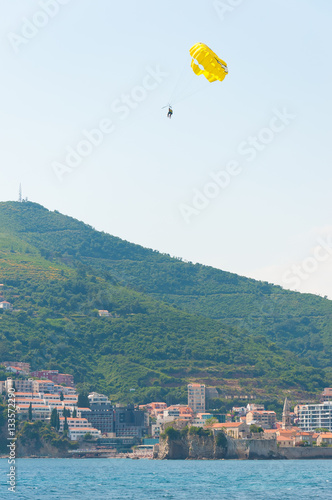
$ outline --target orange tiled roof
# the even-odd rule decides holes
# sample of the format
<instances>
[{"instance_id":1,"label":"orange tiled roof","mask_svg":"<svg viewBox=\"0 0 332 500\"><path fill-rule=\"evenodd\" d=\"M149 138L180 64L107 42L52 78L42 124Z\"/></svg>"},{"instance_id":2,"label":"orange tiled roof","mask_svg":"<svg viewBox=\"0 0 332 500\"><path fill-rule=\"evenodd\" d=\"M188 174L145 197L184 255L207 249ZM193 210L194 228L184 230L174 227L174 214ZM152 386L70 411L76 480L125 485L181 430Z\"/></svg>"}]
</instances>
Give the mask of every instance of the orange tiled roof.
<instances>
[{"instance_id":1,"label":"orange tiled roof","mask_svg":"<svg viewBox=\"0 0 332 500\"><path fill-rule=\"evenodd\" d=\"M41 393L35 392L15 392L15 395L16 397L20 395L27 395L27 397L31 397L31 395L38 395Z\"/></svg>"},{"instance_id":2,"label":"orange tiled roof","mask_svg":"<svg viewBox=\"0 0 332 500\"><path fill-rule=\"evenodd\" d=\"M292 436L277 436L277 441L292 441Z\"/></svg>"},{"instance_id":3,"label":"orange tiled roof","mask_svg":"<svg viewBox=\"0 0 332 500\"><path fill-rule=\"evenodd\" d=\"M46 379L43 379L39 380L33 380L33 382L44 383L49 383L55 385L53 384L55 383L50 380Z\"/></svg>"},{"instance_id":4,"label":"orange tiled roof","mask_svg":"<svg viewBox=\"0 0 332 500\"><path fill-rule=\"evenodd\" d=\"M31 403L29 402L36 403L43 403L44 405L44 400L40 398L32 398L27 397L25 398L16 398L15 401L17 404L20 403Z\"/></svg>"},{"instance_id":5,"label":"orange tiled roof","mask_svg":"<svg viewBox=\"0 0 332 500\"><path fill-rule=\"evenodd\" d=\"M213 424L212 428L223 428L221 427L230 428L236 428L244 424L241 422L230 422L228 423L219 423Z\"/></svg>"},{"instance_id":6,"label":"orange tiled roof","mask_svg":"<svg viewBox=\"0 0 332 500\"><path fill-rule=\"evenodd\" d=\"M273 411L261 410L253 410L250 412L249 413L267 414L277 414Z\"/></svg>"},{"instance_id":7,"label":"orange tiled roof","mask_svg":"<svg viewBox=\"0 0 332 500\"><path fill-rule=\"evenodd\" d=\"M83 431L81 430L92 431L97 430L97 429L90 427L69 427L69 430L74 431Z\"/></svg>"},{"instance_id":8,"label":"orange tiled roof","mask_svg":"<svg viewBox=\"0 0 332 500\"><path fill-rule=\"evenodd\" d=\"M49 406L47 405L42 405L36 404L32 404L32 409L39 408L46 408ZM30 404L23 404L21 403L17 405L17 407L22 408L29 408L30 406Z\"/></svg>"},{"instance_id":9,"label":"orange tiled roof","mask_svg":"<svg viewBox=\"0 0 332 500\"><path fill-rule=\"evenodd\" d=\"M67 417L68 422L70 419L70 421L74 420L78 420L83 421L81 420L87 421L87 419L82 417ZM60 417L60 420L65 420L65 417Z\"/></svg>"}]
</instances>

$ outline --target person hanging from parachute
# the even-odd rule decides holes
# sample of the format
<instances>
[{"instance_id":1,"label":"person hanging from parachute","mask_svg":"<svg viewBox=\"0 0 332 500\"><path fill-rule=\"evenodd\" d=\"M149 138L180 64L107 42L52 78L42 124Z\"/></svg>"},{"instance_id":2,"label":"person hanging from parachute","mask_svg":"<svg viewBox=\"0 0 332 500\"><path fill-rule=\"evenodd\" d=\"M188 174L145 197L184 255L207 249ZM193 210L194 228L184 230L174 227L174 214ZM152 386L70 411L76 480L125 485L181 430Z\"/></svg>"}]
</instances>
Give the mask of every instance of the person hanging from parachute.
<instances>
[{"instance_id":1,"label":"person hanging from parachute","mask_svg":"<svg viewBox=\"0 0 332 500\"><path fill-rule=\"evenodd\" d=\"M206 45L202 43L197 43L191 47L189 51L192 57L191 64L193 71L197 76L202 75L211 83L217 81L222 82L228 73L228 68L226 62L221 59ZM171 104L168 104L167 118L171 118L173 114L173 110Z\"/></svg>"},{"instance_id":2,"label":"person hanging from parachute","mask_svg":"<svg viewBox=\"0 0 332 500\"><path fill-rule=\"evenodd\" d=\"M171 118L173 114L173 111L171 106L169 106L167 116L169 118Z\"/></svg>"}]
</instances>

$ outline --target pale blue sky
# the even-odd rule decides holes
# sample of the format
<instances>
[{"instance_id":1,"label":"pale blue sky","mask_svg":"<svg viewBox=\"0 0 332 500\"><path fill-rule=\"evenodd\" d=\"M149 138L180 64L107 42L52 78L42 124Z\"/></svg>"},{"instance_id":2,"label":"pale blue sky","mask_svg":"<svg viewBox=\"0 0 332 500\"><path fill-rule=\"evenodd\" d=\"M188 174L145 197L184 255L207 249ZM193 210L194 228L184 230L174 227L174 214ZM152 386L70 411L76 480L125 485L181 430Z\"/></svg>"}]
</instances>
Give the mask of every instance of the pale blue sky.
<instances>
[{"instance_id":1,"label":"pale blue sky","mask_svg":"<svg viewBox=\"0 0 332 500\"><path fill-rule=\"evenodd\" d=\"M0 82L1 142L0 154L2 173L0 200L17 200L19 183L30 200L82 220L98 229L157 250L240 274L277 283L289 288L332 296L331 149L331 88L332 4L327 0L209 0L134 1L118 2L110 0L0 0L3 15L0 20L2 69ZM191 71L189 49L196 42L205 42L228 64L229 74L223 82L211 84ZM111 133L104 133L101 144L93 146L76 168L69 169L66 163L67 148L75 148L85 137L84 132L97 128L106 121ZM236 162L236 171L222 187L211 186L211 173L224 171L230 162ZM169 121L163 108L174 95L174 117ZM193 206L195 196L202 192L213 194L199 205ZM67 171L59 176L54 171L55 161L66 166ZM260 137L251 153L247 152L249 138ZM119 109L120 101L131 94L130 104Z\"/></svg>"}]
</instances>

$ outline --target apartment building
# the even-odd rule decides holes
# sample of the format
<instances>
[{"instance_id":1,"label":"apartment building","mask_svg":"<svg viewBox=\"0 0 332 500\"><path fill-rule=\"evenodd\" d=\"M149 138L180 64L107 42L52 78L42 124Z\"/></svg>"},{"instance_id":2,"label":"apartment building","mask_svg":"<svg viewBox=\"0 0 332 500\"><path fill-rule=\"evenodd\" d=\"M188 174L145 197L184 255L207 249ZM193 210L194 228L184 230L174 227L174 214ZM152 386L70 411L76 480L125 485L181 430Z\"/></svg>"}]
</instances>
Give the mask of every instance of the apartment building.
<instances>
[{"instance_id":1,"label":"apartment building","mask_svg":"<svg viewBox=\"0 0 332 500\"><path fill-rule=\"evenodd\" d=\"M86 418L91 425L95 428L101 431L101 433L110 433L114 432L114 424L113 407L107 396L97 393L92 393L88 396L90 403L90 408L79 408L79 413L82 418Z\"/></svg>"},{"instance_id":2,"label":"apartment building","mask_svg":"<svg viewBox=\"0 0 332 500\"><path fill-rule=\"evenodd\" d=\"M276 414L274 411L260 410L255 410L253 411L249 411L246 416L246 424L249 425L254 424L263 428L264 429L272 429L276 428Z\"/></svg>"},{"instance_id":3,"label":"apartment building","mask_svg":"<svg viewBox=\"0 0 332 500\"><path fill-rule=\"evenodd\" d=\"M33 421L37 420L46 421L50 419L51 411L50 406L43 404L31 403L32 417ZM29 414L30 403L25 402L23 403L18 403L16 406L18 417L21 420L28 420Z\"/></svg>"},{"instance_id":4,"label":"apartment building","mask_svg":"<svg viewBox=\"0 0 332 500\"><path fill-rule=\"evenodd\" d=\"M32 379L24 380L26 379L18 379L14 380L10 378L6 378L8 379L5 382L5 389L7 392L13 388L15 388L15 391L22 392L40 392L34 390L33 381Z\"/></svg>"},{"instance_id":5,"label":"apartment building","mask_svg":"<svg viewBox=\"0 0 332 500\"><path fill-rule=\"evenodd\" d=\"M332 401L326 401L320 404L314 404L298 405L297 409L298 419L298 426L304 431L313 431L318 428L327 428L331 433L332 429Z\"/></svg>"},{"instance_id":6,"label":"apartment building","mask_svg":"<svg viewBox=\"0 0 332 500\"><path fill-rule=\"evenodd\" d=\"M201 413L205 412L205 386L206 385L202 384L192 383L194 384L188 384L188 406L192 409L194 413Z\"/></svg>"},{"instance_id":7,"label":"apartment building","mask_svg":"<svg viewBox=\"0 0 332 500\"><path fill-rule=\"evenodd\" d=\"M149 418L147 413L136 408L132 405L127 405L127 407L122 407L118 406L114 408L114 431L117 437L129 436L142 437L147 434L148 430Z\"/></svg>"},{"instance_id":8,"label":"apartment building","mask_svg":"<svg viewBox=\"0 0 332 500\"><path fill-rule=\"evenodd\" d=\"M158 417L158 415L162 415L165 409L166 410L168 405L164 402L151 402L151 403L144 405L139 405L139 409L143 411L147 411L151 417Z\"/></svg>"},{"instance_id":9,"label":"apartment building","mask_svg":"<svg viewBox=\"0 0 332 500\"><path fill-rule=\"evenodd\" d=\"M33 391L36 392L50 393L54 393L54 382L53 382L49 380L33 380Z\"/></svg>"},{"instance_id":10,"label":"apartment building","mask_svg":"<svg viewBox=\"0 0 332 500\"><path fill-rule=\"evenodd\" d=\"M43 395L41 393L27 392L22 392L16 391L15 393L15 397L16 401L20 399L21 400L27 400L31 401L36 400L41 400L43 399Z\"/></svg>"},{"instance_id":11,"label":"apartment building","mask_svg":"<svg viewBox=\"0 0 332 500\"><path fill-rule=\"evenodd\" d=\"M78 440L82 438L87 434L89 434L93 437L98 439L101 435L101 431L95 428L91 427L69 427L68 434L70 440Z\"/></svg>"},{"instance_id":12,"label":"apartment building","mask_svg":"<svg viewBox=\"0 0 332 500\"><path fill-rule=\"evenodd\" d=\"M67 386L73 387L74 385L74 380L73 375L59 373L58 370L39 370L31 373L32 376L35 377L41 378L45 378L52 381L56 384L63 384Z\"/></svg>"},{"instance_id":13,"label":"apartment building","mask_svg":"<svg viewBox=\"0 0 332 500\"><path fill-rule=\"evenodd\" d=\"M72 417L67 417L67 420L68 428L85 428L90 427L92 428L91 424L88 422L86 418ZM59 431L63 433L65 421L65 417L59 417L60 425Z\"/></svg>"}]
</instances>

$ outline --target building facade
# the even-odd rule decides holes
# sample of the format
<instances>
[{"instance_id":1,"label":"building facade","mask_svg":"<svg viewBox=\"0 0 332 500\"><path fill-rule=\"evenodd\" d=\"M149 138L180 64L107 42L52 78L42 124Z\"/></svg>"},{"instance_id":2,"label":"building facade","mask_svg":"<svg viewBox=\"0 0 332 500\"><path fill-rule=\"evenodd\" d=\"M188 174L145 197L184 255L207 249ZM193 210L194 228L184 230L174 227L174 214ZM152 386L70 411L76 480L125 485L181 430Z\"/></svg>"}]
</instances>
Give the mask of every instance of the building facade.
<instances>
[{"instance_id":1,"label":"building facade","mask_svg":"<svg viewBox=\"0 0 332 500\"><path fill-rule=\"evenodd\" d=\"M52 381L56 384L62 384L71 387L75 386L74 385L74 380L73 375L59 373L58 370L38 370L40 371L35 371L30 374L34 377L43 378L45 378Z\"/></svg>"},{"instance_id":2,"label":"building facade","mask_svg":"<svg viewBox=\"0 0 332 500\"><path fill-rule=\"evenodd\" d=\"M284 402L284 404L282 416L282 429L290 429L292 426L290 411L290 407L287 398L286 398Z\"/></svg>"},{"instance_id":3,"label":"building facade","mask_svg":"<svg viewBox=\"0 0 332 500\"><path fill-rule=\"evenodd\" d=\"M304 431L313 431L318 428L325 428L332 432L332 401L326 401L320 404L315 404L299 405L297 410L298 412L298 426Z\"/></svg>"},{"instance_id":4,"label":"building facade","mask_svg":"<svg viewBox=\"0 0 332 500\"><path fill-rule=\"evenodd\" d=\"M26 380L24 379L18 379L14 380L10 378L6 378L8 379L5 382L5 388L7 392L13 388L18 392L40 392L38 391L34 391L33 386L33 380L31 379Z\"/></svg>"},{"instance_id":5,"label":"building facade","mask_svg":"<svg viewBox=\"0 0 332 500\"><path fill-rule=\"evenodd\" d=\"M188 406L192 409L194 413L204 413L205 411L205 386L206 385L202 384L192 383L194 384L188 384Z\"/></svg>"},{"instance_id":6,"label":"building facade","mask_svg":"<svg viewBox=\"0 0 332 500\"><path fill-rule=\"evenodd\" d=\"M80 416L87 419L90 424L95 428L101 431L101 433L110 433L114 432L114 422L113 407L106 395L95 393L91 393L88 397L90 401L90 408L88 409L80 408Z\"/></svg>"},{"instance_id":7,"label":"building facade","mask_svg":"<svg viewBox=\"0 0 332 500\"><path fill-rule=\"evenodd\" d=\"M54 382L49 380L33 380L33 392L38 392L49 393L54 394Z\"/></svg>"},{"instance_id":8,"label":"building facade","mask_svg":"<svg viewBox=\"0 0 332 500\"><path fill-rule=\"evenodd\" d=\"M327 401L331 401L332 399L332 388L324 388L324 392L323 390L321 401L323 402Z\"/></svg>"},{"instance_id":9,"label":"building facade","mask_svg":"<svg viewBox=\"0 0 332 500\"><path fill-rule=\"evenodd\" d=\"M139 437L140 438L147 434L148 430L148 414L145 412L136 408L132 405L128 405L127 407L114 407L114 430L116 437L129 436Z\"/></svg>"},{"instance_id":10,"label":"building facade","mask_svg":"<svg viewBox=\"0 0 332 500\"><path fill-rule=\"evenodd\" d=\"M246 424L249 425L254 424L263 428L264 429L272 429L276 428L276 414L274 411L262 410L256 410L254 411L249 411L246 416Z\"/></svg>"}]
</instances>

